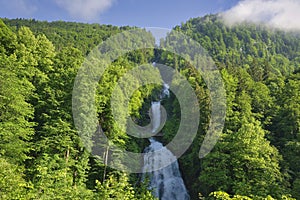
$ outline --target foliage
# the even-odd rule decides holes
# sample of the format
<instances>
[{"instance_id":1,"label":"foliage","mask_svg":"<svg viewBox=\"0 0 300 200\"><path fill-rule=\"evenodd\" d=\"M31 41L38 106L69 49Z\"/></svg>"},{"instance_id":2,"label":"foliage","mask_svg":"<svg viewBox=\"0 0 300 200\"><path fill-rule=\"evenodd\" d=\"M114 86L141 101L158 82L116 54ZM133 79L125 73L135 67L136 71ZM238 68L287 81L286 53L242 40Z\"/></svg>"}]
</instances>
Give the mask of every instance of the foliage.
<instances>
[{"instance_id":1,"label":"foliage","mask_svg":"<svg viewBox=\"0 0 300 200\"><path fill-rule=\"evenodd\" d=\"M220 139L212 152L202 159L198 159L199 149L210 124L210 92L200 73L189 63L182 58L164 50L143 49L128 53L115 60L104 73L95 90L97 124L101 126L105 135L119 147L134 152L142 152L148 141L129 136L113 119L112 108L117 109L120 114L131 118L140 125L146 125L150 120L148 114L151 100L156 99L162 87L152 84L138 88L130 98L127 111L121 104L110 105L111 96L117 83L123 75L140 65L145 68L143 72L150 78L157 78L157 73L165 73L161 70L154 73L143 64L155 62L171 66L189 81L199 101L200 114L200 123L197 135L191 146L179 160L183 177L192 199L287 199L300 198L300 131L300 69L300 42L299 35L250 24L228 27L216 15L209 15L204 17L192 19L173 28L189 36L200 43L212 57L221 73L226 90L227 103L225 125ZM110 168L95 157L83 143L74 125L72 113L72 91L75 78L85 56L97 45L108 37L132 27L116 27L109 25L87 24L63 22L41 22L34 20L17 19L13 20L4 19L0 22L0 199L154 199L147 186L140 181L138 175L129 175ZM176 134L180 121L180 104L172 92L169 98L163 98L162 103L168 112L168 119L162 131L164 135L160 140L166 145ZM125 91L134 88L138 82L125 76L122 87ZM181 47L193 54L186 41L182 41ZM83 77L79 77L86 81L80 90L86 91L90 83ZM154 43L154 39L148 32L144 38ZM167 46L171 41L171 34L162 44ZM91 108L86 106L81 114L82 118ZM81 96L77 101L87 101L88 96ZM102 156L113 156L108 149ZM199 62L203 61L195 55ZM138 39L138 43L145 42Z\"/></svg>"}]
</instances>

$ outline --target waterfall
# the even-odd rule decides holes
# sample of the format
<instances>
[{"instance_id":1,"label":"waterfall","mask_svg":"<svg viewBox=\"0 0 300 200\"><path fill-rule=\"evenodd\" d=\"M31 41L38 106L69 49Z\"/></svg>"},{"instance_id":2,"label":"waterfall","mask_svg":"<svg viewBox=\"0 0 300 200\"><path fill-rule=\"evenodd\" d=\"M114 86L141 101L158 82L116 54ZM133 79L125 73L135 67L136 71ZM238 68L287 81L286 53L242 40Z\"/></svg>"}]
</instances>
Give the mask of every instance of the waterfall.
<instances>
[{"instance_id":1,"label":"waterfall","mask_svg":"<svg viewBox=\"0 0 300 200\"><path fill-rule=\"evenodd\" d=\"M167 96L168 98L170 96L169 87L170 86L166 83L164 83L163 86L163 93L162 91L163 95L162 93L163 98Z\"/></svg>"},{"instance_id":2,"label":"waterfall","mask_svg":"<svg viewBox=\"0 0 300 200\"><path fill-rule=\"evenodd\" d=\"M152 114L152 122L153 120L152 125L153 123L152 129L152 133L157 132L155 131L159 128L160 124L161 117L160 106L161 105L159 101L157 102L152 102L151 108Z\"/></svg>"},{"instance_id":3,"label":"waterfall","mask_svg":"<svg viewBox=\"0 0 300 200\"><path fill-rule=\"evenodd\" d=\"M161 200L189 200L190 198L188 194L179 170L179 166L175 156L161 143L157 141L153 138L149 138L150 145L144 149L145 154L144 159L144 168L143 166L144 175L145 177L146 171L152 171L148 173L149 177L149 188L153 191L153 195ZM160 126L161 120L160 101L156 102L152 102L151 108L152 114L153 125L152 129L152 133L156 132ZM162 95L169 95L169 87L166 83L162 92ZM164 168L160 169L160 166L166 166L166 164L176 159L176 161ZM155 152L151 155L146 153L149 152ZM165 151L159 151L163 149Z\"/></svg>"}]
</instances>

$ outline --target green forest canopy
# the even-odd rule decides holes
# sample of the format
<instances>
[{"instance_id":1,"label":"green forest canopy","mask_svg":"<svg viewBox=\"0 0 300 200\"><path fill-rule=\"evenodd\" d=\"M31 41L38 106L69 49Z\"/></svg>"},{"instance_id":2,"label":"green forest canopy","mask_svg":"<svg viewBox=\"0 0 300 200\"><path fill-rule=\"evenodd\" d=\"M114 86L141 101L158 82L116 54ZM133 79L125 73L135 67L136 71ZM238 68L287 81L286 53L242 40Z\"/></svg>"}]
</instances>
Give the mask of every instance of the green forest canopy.
<instances>
[{"instance_id":1,"label":"green forest canopy","mask_svg":"<svg viewBox=\"0 0 300 200\"><path fill-rule=\"evenodd\" d=\"M199 101L201 115L198 133L193 143L186 153L179 159L182 174L192 199L300 199L300 93L300 40L297 34L268 29L251 24L245 24L230 28L225 26L214 14L199 18L194 18L173 29L182 32L200 43L209 52L219 69L226 87L227 107L225 127L219 141L211 153L203 159L198 158L199 149L209 125L210 113L209 107L210 103L209 92L200 74L187 62L169 52L150 49L132 52L115 61L101 80L96 95L99 123L107 136L122 148L135 152L141 152L148 144L147 140L133 138L121 131L113 120L110 102L110 95L118 79L127 71L140 64L155 62L171 66L187 78L194 89ZM1 19L0 24L0 64L0 199L154 199L146 184L141 182L139 175L120 172L106 166L90 154L85 148L74 126L72 115L72 90L75 77L86 55L97 45L112 35L135 27L117 27L109 25L88 24L65 22L42 22L34 20L16 19ZM132 99L130 112L135 121L142 124L149 121L147 114L151 100L159 89L154 84L140 88ZM170 97L162 102L168 112L169 116L164 128L162 142L166 143L172 139L176 133L180 116L178 101L172 93ZM167 39L163 45L169 45Z\"/></svg>"}]
</instances>

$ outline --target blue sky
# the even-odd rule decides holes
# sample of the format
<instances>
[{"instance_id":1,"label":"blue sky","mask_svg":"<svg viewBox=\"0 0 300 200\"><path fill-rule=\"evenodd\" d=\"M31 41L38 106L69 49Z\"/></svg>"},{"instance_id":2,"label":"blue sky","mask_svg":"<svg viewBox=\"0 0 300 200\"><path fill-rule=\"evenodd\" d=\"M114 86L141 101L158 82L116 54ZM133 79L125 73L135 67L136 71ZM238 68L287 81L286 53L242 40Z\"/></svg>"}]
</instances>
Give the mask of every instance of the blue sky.
<instances>
[{"instance_id":1,"label":"blue sky","mask_svg":"<svg viewBox=\"0 0 300 200\"><path fill-rule=\"evenodd\" d=\"M107 24L122 26L126 25L144 27L154 27L171 28L181 23L186 21L190 18L195 17L202 16L207 14L216 13L227 10L237 5L240 0L0 0L0 17L15 18L32 18L40 20L54 21L56 20L73 21L94 23Z\"/></svg>"},{"instance_id":2,"label":"blue sky","mask_svg":"<svg viewBox=\"0 0 300 200\"><path fill-rule=\"evenodd\" d=\"M226 22L231 25L246 21L256 23L264 23L269 26L287 30L295 30L300 31L300 25L299 21L300 17L300 0L0 0L0 17L15 18L31 18L50 21L61 20L105 24L110 24L120 26L157 27L165 28L169 29L186 21L191 18L196 17L203 16L207 14L223 13L222 15Z\"/></svg>"},{"instance_id":3,"label":"blue sky","mask_svg":"<svg viewBox=\"0 0 300 200\"><path fill-rule=\"evenodd\" d=\"M143 27L147 26L154 27L161 27L170 28L181 23L186 21L192 17L197 17L202 16L206 14L216 13L221 11L226 10L236 4L238 0L123 0L123 2L118 3L105 13L103 14L102 19L105 23L120 25L128 24L131 25L135 25Z\"/></svg>"}]
</instances>

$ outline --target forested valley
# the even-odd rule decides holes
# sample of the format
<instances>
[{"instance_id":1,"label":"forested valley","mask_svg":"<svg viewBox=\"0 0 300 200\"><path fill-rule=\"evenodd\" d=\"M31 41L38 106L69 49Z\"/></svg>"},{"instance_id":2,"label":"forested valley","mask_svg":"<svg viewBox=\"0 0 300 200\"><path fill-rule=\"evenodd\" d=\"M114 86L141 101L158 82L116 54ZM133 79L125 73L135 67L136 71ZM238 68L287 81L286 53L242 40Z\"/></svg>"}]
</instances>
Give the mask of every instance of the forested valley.
<instances>
[{"instance_id":1,"label":"forested valley","mask_svg":"<svg viewBox=\"0 0 300 200\"><path fill-rule=\"evenodd\" d=\"M187 60L161 49L144 49L130 52L114 61L101 78L95 96L98 121L107 137L121 148L133 152L140 153L150 144L147 139L131 137L121 130L113 119L110 98L117 81L129 70L146 63L160 63L170 66L187 79L194 90L199 103L200 119L197 134L191 146L178 160L181 173L191 199L300 199L300 37L299 33L268 29L262 25L246 24L230 27L226 26L217 15L209 15L199 18L194 18L175 27L174 30L183 33L201 44L213 59L222 77L226 91L226 115L224 128L216 145L210 153L203 158L199 159L199 151L210 124L210 105L211 101L208 88L200 73ZM50 22L22 19L0 19L0 199L121 199L156 199L141 174L130 174L110 168L90 153L83 143L75 127L72 112L72 94L75 77L85 58L97 45L108 38L125 30L137 29L137 27L118 27L109 25L89 24L62 21ZM152 100L157 98L162 86L151 84L140 88L133 95L129 106L131 118L140 125L146 125L150 121L148 113ZM175 95L171 92L169 97L161 101L169 116L162 130L163 136L158 139L166 145L175 136L180 120L180 106ZM144 36L155 44L155 39L150 33ZM161 46L167 46L170 40L161 40ZM183 48L188 48L188 41L182 41Z\"/></svg>"}]
</instances>

